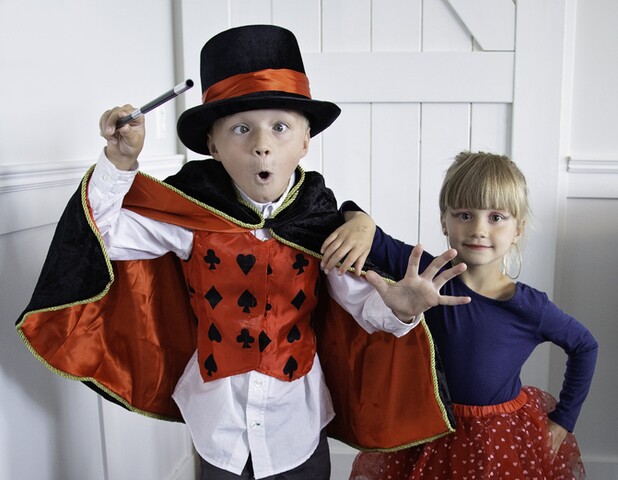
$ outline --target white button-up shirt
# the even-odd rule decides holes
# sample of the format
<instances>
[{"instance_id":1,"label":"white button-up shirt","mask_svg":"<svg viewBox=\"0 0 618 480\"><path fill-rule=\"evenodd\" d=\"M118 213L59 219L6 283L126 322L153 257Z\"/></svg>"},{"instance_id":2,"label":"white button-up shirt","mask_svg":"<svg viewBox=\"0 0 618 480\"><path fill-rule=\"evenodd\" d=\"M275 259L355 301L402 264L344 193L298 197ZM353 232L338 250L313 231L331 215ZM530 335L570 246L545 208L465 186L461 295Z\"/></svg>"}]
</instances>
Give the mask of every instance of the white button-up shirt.
<instances>
[{"instance_id":1,"label":"white button-up shirt","mask_svg":"<svg viewBox=\"0 0 618 480\"><path fill-rule=\"evenodd\" d=\"M290 383L253 371L204 383L200 374L196 351L190 360L176 387L173 396L189 429L197 452L209 463L239 475L251 454L255 478L261 478L287 471L305 462L317 447L321 430L335 417L331 400L317 354L309 374ZM193 242L193 232L184 228L147 218L121 208L124 196L130 188L137 171L120 171L102 154L95 168L89 184L89 203L111 260L130 260L155 258L171 251L182 259L187 259L191 253ZM334 299L351 314L364 329L371 333L382 329L400 337L416 326L420 318L409 324L399 321L369 283L351 274L339 276L334 269L327 277L329 290ZM256 207L266 219L280 206L294 182L292 177L287 190L278 201L264 204L256 203L239 190L241 196ZM258 239L266 240L271 237L267 228L252 232Z\"/></svg>"}]
</instances>

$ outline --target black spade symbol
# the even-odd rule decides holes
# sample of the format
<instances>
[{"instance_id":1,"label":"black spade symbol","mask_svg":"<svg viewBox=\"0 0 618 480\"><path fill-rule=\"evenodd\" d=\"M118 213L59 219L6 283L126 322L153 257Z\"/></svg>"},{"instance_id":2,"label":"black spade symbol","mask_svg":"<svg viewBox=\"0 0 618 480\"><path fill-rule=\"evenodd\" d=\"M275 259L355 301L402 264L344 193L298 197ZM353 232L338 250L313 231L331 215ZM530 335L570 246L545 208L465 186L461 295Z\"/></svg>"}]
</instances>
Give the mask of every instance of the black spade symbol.
<instances>
[{"instance_id":1,"label":"black spade symbol","mask_svg":"<svg viewBox=\"0 0 618 480\"><path fill-rule=\"evenodd\" d=\"M301 339L301 334L297 326L295 325L294 325L287 335L287 340L290 344Z\"/></svg>"},{"instance_id":2,"label":"black spade symbol","mask_svg":"<svg viewBox=\"0 0 618 480\"><path fill-rule=\"evenodd\" d=\"M256 307L257 301L255 297L247 290L245 290L238 300L238 306L243 307L243 313L250 313L250 308Z\"/></svg>"},{"instance_id":3,"label":"black spade symbol","mask_svg":"<svg viewBox=\"0 0 618 480\"><path fill-rule=\"evenodd\" d=\"M209 328L208 332L208 336L210 340L218 343L221 343L222 339L221 333L219 331L216 327L214 323L212 323Z\"/></svg>"},{"instance_id":4,"label":"black spade symbol","mask_svg":"<svg viewBox=\"0 0 618 480\"><path fill-rule=\"evenodd\" d=\"M293 378L294 372L298 369L298 365L294 357L290 356L284 368L283 373L288 376L290 380Z\"/></svg>"},{"instance_id":5,"label":"black spade symbol","mask_svg":"<svg viewBox=\"0 0 618 480\"><path fill-rule=\"evenodd\" d=\"M210 354L204 363L204 367L207 371L208 376L212 376L213 372L216 373L218 368L217 367L216 361L214 359L214 355Z\"/></svg>"}]
</instances>

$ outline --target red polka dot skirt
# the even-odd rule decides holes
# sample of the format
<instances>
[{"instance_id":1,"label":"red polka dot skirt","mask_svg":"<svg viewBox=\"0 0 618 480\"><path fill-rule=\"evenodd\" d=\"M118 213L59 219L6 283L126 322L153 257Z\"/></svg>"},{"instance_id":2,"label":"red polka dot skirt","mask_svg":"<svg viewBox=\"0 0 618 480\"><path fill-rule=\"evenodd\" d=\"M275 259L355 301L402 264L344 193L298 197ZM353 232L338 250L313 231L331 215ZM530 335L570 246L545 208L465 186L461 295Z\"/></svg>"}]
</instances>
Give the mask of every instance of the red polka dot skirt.
<instances>
[{"instance_id":1,"label":"red polka dot skirt","mask_svg":"<svg viewBox=\"0 0 618 480\"><path fill-rule=\"evenodd\" d=\"M573 434L569 433L557 453L552 452L548 429L547 413L555 409L556 401L550 394L534 387L524 387L518 398L503 404L483 407L454 404L453 409L457 423L456 432L419 446L394 452L365 452L358 454L353 464L350 480L479 480L483 479L512 480L581 480L585 478L585 472L577 443Z\"/></svg>"}]
</instances>

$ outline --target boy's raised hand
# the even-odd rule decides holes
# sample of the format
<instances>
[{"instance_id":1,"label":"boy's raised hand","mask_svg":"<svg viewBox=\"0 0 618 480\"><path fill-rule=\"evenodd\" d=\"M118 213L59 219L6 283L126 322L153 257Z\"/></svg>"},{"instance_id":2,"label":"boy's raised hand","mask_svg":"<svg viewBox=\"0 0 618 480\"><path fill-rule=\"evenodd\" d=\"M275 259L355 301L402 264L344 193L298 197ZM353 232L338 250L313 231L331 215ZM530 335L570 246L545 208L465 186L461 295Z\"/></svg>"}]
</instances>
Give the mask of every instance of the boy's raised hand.
<instances>
[{"instance_id":1,"label":"boy's raised hand","mask_svg":"<svg viewBox=\"0 0 618 480\"><path fill-rule=\"evenodd\" d=\"M341 260L341 265L338 269L338 274L343 275L349 268L353 266L357 276L361 275L362 268L370 252L376 228L376 225L372 218L363 212L357 211L348 211L344 213L346 222L334 231L324 242L321 248L321 252L323 256L321 263L321 267L327 275Z\"/></svg>"},{"instance_id":2,"label":"boy's raised hand","mask_svg":"<svg viewBox=\"0 0 618 480\"><path fill-rule=\"evenodd\" d=\"M408 322L432 307L439 305L459 305L471 302L470 297L445 296L440 294L441 287L448 281L466 270L466 265L462 263L439 273L440 269L454 258L457 253L454 249L448 250L441 255L435 258L425 271L419 274L418 270L423 247L416 244L410 256L406 273L403 279L391 285L375 272L371 271L367 272L366 277L378 292L386 304L401 321Z\"/></svg>"},{"instance_id":3,"label":"boy's raised hand","mask_svg":"<svg viewBox=\"0 0 618 480\"><path fill-rule=\"evenodd\" d=\"M143 147L145 135L144 116L142 115L116 130L116 124L119 119L130 114L136 109L130 105L126 105L122 107L115 107L103 113L100 119L99 124L100 132L101 136L107 140L107 145L105 149L105 153L108 159L120 170L128 170L132 169Z\"/></svg>"}]
</instances>

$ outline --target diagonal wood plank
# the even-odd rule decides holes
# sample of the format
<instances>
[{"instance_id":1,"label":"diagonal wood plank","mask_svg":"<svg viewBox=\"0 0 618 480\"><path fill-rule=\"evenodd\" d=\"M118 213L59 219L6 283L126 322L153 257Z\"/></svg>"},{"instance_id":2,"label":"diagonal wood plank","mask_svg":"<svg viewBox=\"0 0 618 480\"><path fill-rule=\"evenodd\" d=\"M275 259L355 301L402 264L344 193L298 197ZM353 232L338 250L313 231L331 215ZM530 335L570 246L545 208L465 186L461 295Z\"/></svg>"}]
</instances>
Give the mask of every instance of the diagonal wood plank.
<instances>
[{"instance_id":1,"label":"diagonal wood plank","mask_svg":"<svg viewBox=\"0 0 618 480\"><path fill-rule=\"evenodd\" d=\"M513 51L515 42L515 19L516 9L513 0L446 0L484 51Z\"/></svg>"}]
</instances>

